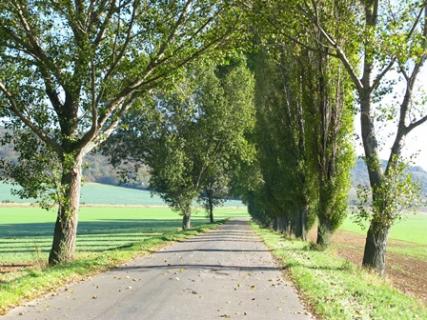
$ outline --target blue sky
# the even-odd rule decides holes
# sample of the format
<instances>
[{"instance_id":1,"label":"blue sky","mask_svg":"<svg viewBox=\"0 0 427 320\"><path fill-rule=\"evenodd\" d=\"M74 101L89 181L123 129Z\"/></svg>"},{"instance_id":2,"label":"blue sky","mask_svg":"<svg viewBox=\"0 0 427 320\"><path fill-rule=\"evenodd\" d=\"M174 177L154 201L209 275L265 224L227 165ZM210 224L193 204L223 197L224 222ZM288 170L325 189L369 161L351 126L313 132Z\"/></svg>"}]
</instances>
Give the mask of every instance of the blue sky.
<instances>
[{"instance_id":1,"label":"blue sky","mask_svg":"<svg viewBox=\"0 0 427 320\"><path fill-rule=\"evenodd\" d=\"M403 152L404 157L408 158L415 155L415 164L427 170L427 122L412 131L407 137L405 141L405 145ZM395 124L389 123L377 128L377 133L380 138L380 142L382 145L380 155L382 159L388 159L390 149L394 139L394 134L396 126ZM420 73L418 77L416 86L418 89L415 94L416 97L427 96L427 65L425 65ZM360 126L359 115L357 115L355 119L355 133L360 135ZM357 153L359 155L363 155L363 149L359 141L355 142ZM422 108L425 116L427 113L427 106L425 103ZM403 84L399 83L396 89L398 92L399 86L403 89Z\"/></svg>"}]
</instances>

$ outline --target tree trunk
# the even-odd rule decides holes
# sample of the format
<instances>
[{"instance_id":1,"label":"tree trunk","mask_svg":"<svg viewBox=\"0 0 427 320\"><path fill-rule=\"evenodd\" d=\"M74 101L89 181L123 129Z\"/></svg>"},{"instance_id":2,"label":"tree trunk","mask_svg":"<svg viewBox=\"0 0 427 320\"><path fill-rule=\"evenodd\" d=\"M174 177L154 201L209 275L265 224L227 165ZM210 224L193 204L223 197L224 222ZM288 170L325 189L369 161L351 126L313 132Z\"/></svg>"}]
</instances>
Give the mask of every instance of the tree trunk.
<instances>
[{"instance_id":1,"label":"tree trunk","mask_svg":"<svg viewBox=\"0 0 427 320\"><path fill-rule=\"evenodd\" d=\"M272 221L272 228L274 231L278 231L278 218L274 218L273 216Z\"/></svg>"},{"instance_id":2,"label":"tree trunk","mask_svg":"<svg viewBox=\"0 0 427 320\"><path fill-rule=\"evenodd\" d=\"M307 240L306 230L306 226L308 213L308 205L304 205L304 206L301 210L300 218L301 220L300 224L301 230L300 238L305 241Z\"/></svg>"},{"instance_id":3,"label":"tree trunk","mask_svg":"<svg viewBox=\"0 0 427 320\"><path fill-rule=\"evenodd\" d=\"M191 209L187 209L183 214L182 228L185 232L185 230L189 230L191 227Z\"/></svg>"},{"instance_id":4,"label":"tree trunk","mask_svg":"<svg viewBox=\"0 0 427 320\"><path fill-rule=\"evenodd\" d=\"M372 199L374 203L383 200L383 194L375 192L381 184L383 180L383 174L379 159L378 150L378 145L374 128L374 122L370 110L370 93L365 90L359 93L361 100L361 123L362 139L366 157L365 160L367 167L370 181L370 185L372 192ZM372 220L367 234L362 265L367 268L375 270L382 276L385 270L385 256L389 227L378 221L382 218L382 210L379 210L379 220Z\"/></svg>"},{"instance_id":5,"label":"tree trunk","mask_svg":"<svg viewBox=\"0 0 427 320\"><path fill-rule=\"evenodd\" d=\"M49 257L49 264L53 265L72 260L75 252L76 244L76 239L78 220L78 214L80 203L81 173L82 161L82 157L78 155L77 159L73 159L71 164L69 159L64 160L63 167L63 171L61 181L61 187L62 191L58 209L57 218L55 226L52 246Z\"/></svg>"},{"instance_id":6,"label":"tree trunk","mask_svg":"<svg viewBox=\"0 0 427 320\"><path fill-rule=\"evenodd\" d=\"M284 234L287 233L288 227L288 222L286 217L285 216L281 216L277 219L279 219L279 231Z\"/></svg>"},{"instance_id":7,"label":"tree trunk","mask_svg":"<svg viewBox=\"0 0 427 320\"><path fill-rule=\"evenodd\" d=\"M317 238L316 243L321 247L322 247L326 248L330 243L330 239L333 232L332 227L328 221L326 220L328 219L323 219L319 218L319 221L317 233Z\"/></svg>"},{"instance_id":8,"label":"tree trunk","mask_svg":"<svg viewBox=\"0 0 427 320\"><path fill-rule=\"evenodd\" d=\"M277 227L277 231L281 233L283 232L283 223L282 218L283 217L279 216L277 218L276 216L277 223L276 221Z\"/></svg>"},{"instance_id":9,"label":"tree trunk","mask_svg":"<svg viewBox=\"0 0 427 320\"><path fill-rule=\"evenodd\" d=\"M372 269L379 273L380 275L384 275L386 263L385 259L387 242L389 230L388 226L382 224L382 223L373 221L370 226L367 235L364 252L363 262L363 266L367 268Z\"/></svg>"},{"instance_id":10,"label":"tree trunk","mask_svg":"<svg viewBox=\"0 0 427 320\"><path fill-rule=\"evenodd\" d=\"M213 201L211 195L209 195L208 200L208 205L209 215L210 223L214 223L213 205Z\"/></svg>"},{"instance_id":11,"label":"tree trunk","mask_svg":"<svg viewBox=\"0 0 427 320\"><path fill-rule=\"evenodd\" d=\"M296 237L301 239L305 241L307 239L306 234L306 227L308 212L308 205L303 205L299 210L296 217L295 218L295 228L294 233Z\"/></svg>"}]
</instances>

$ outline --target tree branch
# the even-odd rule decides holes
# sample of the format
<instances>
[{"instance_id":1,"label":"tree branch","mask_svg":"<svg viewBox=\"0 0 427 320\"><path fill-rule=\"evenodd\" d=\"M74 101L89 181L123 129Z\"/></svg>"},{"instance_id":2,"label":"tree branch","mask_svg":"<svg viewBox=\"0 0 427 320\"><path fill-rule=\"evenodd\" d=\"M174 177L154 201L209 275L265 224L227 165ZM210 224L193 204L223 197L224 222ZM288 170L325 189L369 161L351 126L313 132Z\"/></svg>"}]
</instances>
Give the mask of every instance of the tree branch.
<instances>
[{"instance_id":1,"label":"tree branch","mask_svg":"<svg viewBox=\"0 0 427 320\"><path fill-rule=\"evenodd\" d=\"M322 35L326 40L335 50L338 57L342 62L356 88L359 92L364 89L364 85L357 75L353 67L345 53L334 38L324 29L320 22L320 19L317 12L316 7L313 1L313 10L310 9L307 3L306 4L307 9L311 12L307 12L310 17L311 15L311 20L318 29Z\"/></svg>"},{"instance_id":2,"label":"tree branch","mask_svg":"<svg viewBox=\"0 0 427 320\"><path fill-rule=\"evenodd\" d=\"M0 81L0 91L4 93L9 102L11 107L11 111L29 128L44 142L49 146L55 149L59 155L62 153L62 149L58 143L52 139L49 135L36 125L22 112L21 112L17 102L13 97L13 95L6 87L3 82Z\"/></svg>"}]
</instances>

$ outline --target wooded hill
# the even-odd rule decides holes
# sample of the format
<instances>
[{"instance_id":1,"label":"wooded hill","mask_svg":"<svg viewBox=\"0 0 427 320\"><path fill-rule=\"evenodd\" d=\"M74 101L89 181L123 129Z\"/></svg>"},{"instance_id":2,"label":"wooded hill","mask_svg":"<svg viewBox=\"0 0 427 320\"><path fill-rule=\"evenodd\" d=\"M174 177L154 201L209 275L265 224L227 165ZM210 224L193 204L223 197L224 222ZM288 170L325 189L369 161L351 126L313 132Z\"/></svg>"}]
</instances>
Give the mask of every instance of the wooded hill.
<instances>
[{"instance_id":1,"label":"wooded hill","mask_svg":"<svg viewBox=\"0 0 427 320\"><path fill-rule=\"evenodd\" d=\"M105 156L100 153L91 153L86 157L83 173L86 182L94 182L106 184L117 185L123 184L130 187L146 189L149 187L149 173L147 168L139 169L140 173L134 181L123 183L121 177L119 170L113 167ZM352 180L352 188L350 194L350 202L354 202L356 199L356 187L359 185L368 185L368 175L365 163L362 159L357 159L357 160L351 174ZM421 166L412 166L409 171L417 182L420 183L423 195L427 195L427 172ZM3 146L0 150L0 159L6 159L10 160L16 158L16 155L11 146ZM382 164L385 168L385 161L383 160ZM127 164L129 169L133 164ZM125 165L122 169L126 169Z\"/></svg>"}]
</instances>

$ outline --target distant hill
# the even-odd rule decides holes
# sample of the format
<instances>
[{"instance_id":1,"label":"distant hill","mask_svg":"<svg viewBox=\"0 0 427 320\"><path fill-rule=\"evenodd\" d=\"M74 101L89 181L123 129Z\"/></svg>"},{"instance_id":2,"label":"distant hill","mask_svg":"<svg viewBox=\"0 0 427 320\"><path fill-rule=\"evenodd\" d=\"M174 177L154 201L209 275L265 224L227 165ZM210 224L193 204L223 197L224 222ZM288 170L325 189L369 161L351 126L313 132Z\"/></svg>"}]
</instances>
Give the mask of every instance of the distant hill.
<instances>
[{"instance_id":1,"label":"distant hill","mask_svg":"<svg viewBox=\"0 0 427 320\"><path fill-rule=\"evenodd\" d=\"M83 171L84 181L91 182L114 185L123 185L129 187L145 189L148 187L149 174L147 168L140 168L137 177L134 182L122 183L123 182L121 178L120 171L112 166L107 157L106 157L99 152L92 152L85 157L83 167ZM14 150L12 145L9 144L4 146L0 145L0 160L15 161L18 156ZM133 169L134 164L122 165L121 169ZM0 127L0 139L6 132L5 128Z\"/></svg>"},{"instance_id":2,"label":"distant hill","mask_svg":"<svg viewBox=\"0 0 427 320\"><path fill-rule=\"evenodd\" d=\"M355 187L358 185L367 185L369 182L368 174L365 163L362 159L358 159L355 166L352 171L352 186ZM415 181L421 184L422 192L427 195L427 172L422 168L418 166L410 167L409 171L412 175ZM385 160L381 161L384 168L386 165L386 161Z\"/></svg>"},{"instance_id":3,"label":"distant hill","mask_svg":"<svg viewBox=\"0 0 427 320\"><path fill-rule=\"evenodd\" d=\"M93 182L112 185L121 185L122 183L119 170L115 169L110 163L107 157L106 157L100 153L91 153L85 157L83 168L84 181L89 182ZM350 201L354 201L356 197L356 187L359 185L367 185L369 182L366 166L362 159L358 159L352 171L352 188L350 192ZM124 186L136 188L145 189L148 187L149 173L147 168L141 168L137 176L136 180L126 184ZM427 195L427 171L418 166L410 167L410 171L417 182L418 181L421 185L423 194ZM10 145L0 147L0 159L14 160L17 156L13 149ZM132 169L133 164L127 164L127 168L125 166L121 169ZM0 137L5 130L0 127ZM382 161L383 166L385 167L387 161Z\"/></svg>"}]
</instances>

